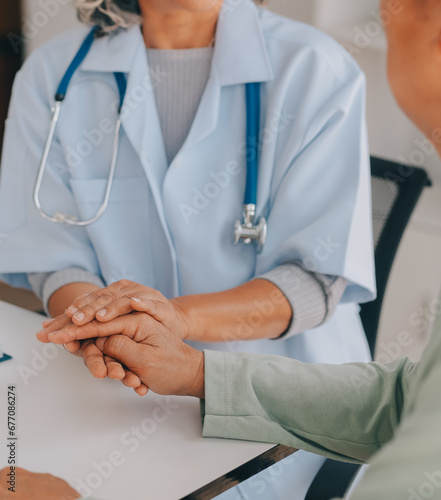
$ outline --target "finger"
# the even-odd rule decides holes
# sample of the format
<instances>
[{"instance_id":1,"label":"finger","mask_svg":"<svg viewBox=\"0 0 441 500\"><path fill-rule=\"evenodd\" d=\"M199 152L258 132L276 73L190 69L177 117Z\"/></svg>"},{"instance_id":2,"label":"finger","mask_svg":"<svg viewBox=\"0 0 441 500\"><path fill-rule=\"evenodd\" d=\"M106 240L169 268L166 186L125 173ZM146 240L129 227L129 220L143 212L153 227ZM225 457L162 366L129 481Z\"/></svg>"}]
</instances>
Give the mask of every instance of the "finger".
<instances>
[{"instance_id":1,"label":"finger","mask_svg":"<svg viewBox=\"0 0 441 500\"><path fill-rule=\"evenodd\" d=\"M141 387L134 388L134 390L138 395L142 397L147 395L149 391L148 387L144 385L139 386Z\"/></svg>"},{"instance_id":2,"label":"finger","mask_svg":"<svg viewBox=\"0 0 441 500\"><path fill-rule=\"evenodd\" d=\"M47 322L45 321L43 324L43 329L36 334L37 339L41 342L46 343L50 342L48 339L48 335L56 331L60 330L66 326L72 323L71 319L67 316L63 314L52 320L51 323L46 326Z\"/></svg>"},{"instance_id":3,"label":"finger","mask_svg":"<svg viewBox=\"0 0 441 500\"><path fill-rule=\"evenodd\" d=\"M133 309L131 305L131 297L127 296L124 296L119 298L112 302L102 306L98 304L92 304L87 307L92 307L96 309L95 317L99 321L103 322L107 322L112 320L118 317L131 313Z\"/></svg>"},{"instance_id":4,"label":"finger","mask_svg":"<svg viewBox=\"0 0 441 500\"><path fill-rule=\"evenodd\" d=\"M78 326L71 324L56 332L51 333L48 337L49 341L56 344L65 344L77 340L81 340L109 336L122 333L129 334L130 328L136 321L134 317L126 316L123 318L119 318L107 323L101 323L97 321L93 321L83 326Z\"/></svg>"},{"instance_id":5,"label":"finger","mask_svg":"<svg viewBox=\"0 0 441 500\"><path fill-rule=\"evenodd\" d=\"M78 357L84 357L84 354L83 347L86 347L90 342L89 340L85 340L83 341L75 341L76 344L78 342L79 346L78 350L72 352L65 346L70 346L72 343L65 344L64 347L72 354Z\"/></svg>"},{"instance_id":6,"label":"finger","mask_svg":"<svg viewBox=\"0 0 441 500\"><path fill-rule=\"evenodd\" d=\"M73 354L75 354L80 350L81 346L81 341L75 341L71 342L64 344L65 349L69 352Z\"/></svg>"},{"instance_id":7,"label":"finger","mask_svg":"<svg viewBox=\"0 0 441 500\"><path fill-rule=\"evenodd\" d=\"M165 324L170 316L171 309L170 304L149 298L150 297L132 297L131 303L131 307L135 310L139 312L144 312L148 314L153 318L159 322Z\"/></svg>"},{"instance_id":8,"label":"finger","mask_svg":"<svg viewBox=\"0 0 441 500\"><path fill-rule=\"evenodd\" d=\"M74 305L69 308L70 312L72 312L72 322L79 326L83 325L95 319L96 313L106 308L110 304L118 298L108 287L91 293L88 297L77 301Z\"/></svg>"},{"instance_id":9,"label":"finger","mask_svg":"<svg viewBox=\"0 0 441 500\"><path fill-rule=\"evenodd\" d=\"M130 388L136 388L142 385L142 383L139 377L128 369L125 369L125 376L122 380L122 383L126 386Z\"/></svg>"},{"instance_id":10,"label":"finger","mask_svg":"<svg viewBox=\"0 0 441 500\"><path fill-rule=\"evenodd\" d=\"M48 327L58 319L56 318L50 318L48 319L44 321L43 321L42 325L44 328Z\"/></svg>"},{"instance_id":11,"label":"finger","mask_svg":"<svg viewBox=\"0 0 441 500\"><path fill-rule=\"evenodd\" d=\"M68 309L69 313L72 317L72 321L78 325L83 325L95 318L97 312L101 311L119 298L127 295L127 291L131 291L140 286L130 281L122 280L102 289L93 291L86 296L75 300L73 304ZM129 303L125 306L129 308ZM124 314L131 311L129 309Z\"/></svg>"},{"instance_id":12,"label":"finger","mask_svg":"<svg viewBox=\"0 0 441 500\"><path fill-rule=\"evenodd\" d=\"M104 356L102 352L98 348L95 344L93 340L88 340L90 341L83 342L81 349L81 353L84 359L84 361L91 374L96 378L102 379L107 376L107 367L104 360Z\"/></svg>"},{"instance_id":13,"label":"finger","mask_svg":"<svg viewBox=\"0 0 441 500\"><path fill-rule=\"evenodd\" d=\"M83 306L95 300L93 297L89 297L93 292L88 292L84 294L83 294L76 298L74 302L69 306L65 312L66 315L71 318L77 312L79 308L79 303Z\"/></svg>"},{"instance_id":14,"label":"finger","mask_svg":"<svg viewBox=\"0 0 441 500\"><path fill-rule=\"evenodd\" d=\"M146 363L144 346L135 342L131 339L124 335L115 335L105 339L98 339L96 342L96 346L106 355L110 356L119 360L132 371L136 373L139 373L141 369L145 369Z\"/></svg>"},{"instance_id":15,"label":"finger","mask_svg":"<svg viewBox=\"0 0 441 500\"><path fill-rule=\"evenodd\" d=\"M107 369L107 376L112 379L117 380L123 380L125 377L125 371L121 363L116 360L115 359L108 356L104 356L104 361L106 365Z\"/></svg>"},{"instance_id":16,"label":"finger","mask_svg":"<svg viewBox=\"0 0 441 500\"><path fill-rule=\"evenodd\" d=\"M158 297L164 298L159 292L153 289L146 289L145 291L134 294L127 290L127 293L105 307L97 311L96 318L100 321L109 321L119 316L127 314L135 310L140 310L138 304L141 302L152 301L152 305L150 307L151 312L158 315L158 307L153 302L160 304ZM164 318L166 310L167 305L163 304L165 308L160 310ZM146 312L142 308L140 312Z\"/></svg>"}]
</instances>

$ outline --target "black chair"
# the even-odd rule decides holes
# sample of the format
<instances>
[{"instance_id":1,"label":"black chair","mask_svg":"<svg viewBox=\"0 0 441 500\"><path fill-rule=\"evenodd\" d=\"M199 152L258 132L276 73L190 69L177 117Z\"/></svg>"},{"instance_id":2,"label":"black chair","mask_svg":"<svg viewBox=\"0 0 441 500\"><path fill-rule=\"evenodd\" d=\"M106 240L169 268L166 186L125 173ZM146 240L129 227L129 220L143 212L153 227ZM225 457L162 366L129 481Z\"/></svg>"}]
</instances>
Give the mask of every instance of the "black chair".
<instances>
[{"instance_id":1,"label":"black chair","mask_svg":"<svg viewBox=\"0 0 441 500\"><path fill-rule=\"evenodd\" d=\"M377 158L371 158L372 191L373 207L373 226L375 253L377 292L377 299L370 303L361 305L361 318L372 355L374 357L380 317L385 294L392 266L403 235L423 190L431 185L430 179L424 170L403 165ZM361 466L327 459L314 480L304 500L329 500L333 498L343 498L348 491Z\"/></svg>"}]
</instances>

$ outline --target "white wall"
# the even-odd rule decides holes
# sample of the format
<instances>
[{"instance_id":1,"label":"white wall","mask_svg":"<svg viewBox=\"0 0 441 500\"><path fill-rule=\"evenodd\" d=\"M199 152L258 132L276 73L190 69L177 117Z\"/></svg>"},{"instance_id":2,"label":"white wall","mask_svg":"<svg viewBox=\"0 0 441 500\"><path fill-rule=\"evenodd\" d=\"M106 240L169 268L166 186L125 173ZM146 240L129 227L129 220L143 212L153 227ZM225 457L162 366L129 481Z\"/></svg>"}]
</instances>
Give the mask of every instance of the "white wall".
<instances>
[{"instance_id":1,"label":"white wall","mask_svg":"<svg viewBox=\"0 0 441 500\"><path fill-rule=\"evenodd\" d=\"M309 0L314 7L303 13L295 6L300 2L276 2L271 5L277 11L281 6L285 14L316 25L334 36L348 48L366 74L368 84L367 113L371 152L377 156L405 162L424 167L429 173L434 183L433 188L427 190L418 207L400 248L392 273L385 301L380 328L379 346L377 355L383 358L409 354L418 360L427 340L439 304L438 300L441 282L441 163L435 152L422 142L423 136L409 121L397 106L388 85L386 74L386 39L376 19L378 0ZM399 336L401 332L409 332L411 339L408 345L397 348Z\"/></svg>"},{"instance_id":2,"label":"white wall","mask_svg":"<svg viewBox=\"0 0 441 500\"><path fill-rule=\"evenodd\" d=\"M282 15L288 16L307 22L312 22L314 18L315 12L315 3L308 0L303 1L283 0L272 0L269 4L270 8L276 12Z\"/></svg>"},{"instance_id":3,"label":"white wall","mask_svg":"<svg viewBox=\"0 0 441 500\"><path fill-rule=\"evenodd\" d=\"M74 8L72 6L72 0L53 0L53 2L49 2L42 0L22 0L23 11L23 28L26 41L26 53L28 54L37 47L56 35L78 24L76 17Z\"/></svg>"}]
</instances>

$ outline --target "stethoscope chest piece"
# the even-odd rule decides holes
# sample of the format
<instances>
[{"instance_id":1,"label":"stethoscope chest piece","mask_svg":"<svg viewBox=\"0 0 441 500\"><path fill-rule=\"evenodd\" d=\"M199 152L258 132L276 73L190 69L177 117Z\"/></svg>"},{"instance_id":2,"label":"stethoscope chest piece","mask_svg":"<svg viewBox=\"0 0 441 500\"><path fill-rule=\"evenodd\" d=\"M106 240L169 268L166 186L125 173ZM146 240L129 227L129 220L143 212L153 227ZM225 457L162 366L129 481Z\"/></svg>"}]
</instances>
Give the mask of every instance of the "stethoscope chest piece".
<instances>
[{"instance_id":1,"label":"stethoscope chest piece","mask_svg":"<svg viewBox=\"0 0 441 500\"><path fill-rule=\"evenodd\" d=\"M236 221L235 226L235 243L243 242L243 243L248 245L254 243L258 244L257 245L258 252L261 252L265 244L267 235L267 223L265 217L260 217L255 225L256 207L254 204L249 204L244 206L243 221Z\"/></svg>"}]
</instances>

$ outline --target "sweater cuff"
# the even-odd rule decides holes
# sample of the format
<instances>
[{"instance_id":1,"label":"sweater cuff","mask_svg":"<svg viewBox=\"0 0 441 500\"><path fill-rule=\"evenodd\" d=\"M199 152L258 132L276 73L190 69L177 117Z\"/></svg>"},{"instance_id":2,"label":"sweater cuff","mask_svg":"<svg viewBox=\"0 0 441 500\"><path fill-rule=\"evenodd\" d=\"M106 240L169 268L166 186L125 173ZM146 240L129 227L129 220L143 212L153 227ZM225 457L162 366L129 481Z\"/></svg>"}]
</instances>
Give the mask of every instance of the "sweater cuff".
<instances>
[{"instance_id":1,"label":"sweater cuff","mask_svg":"<svg viewBox=\"0 0 441 500\"><path fill-rule=\"evenodd\" d=\"M53 293L62 287L74 283L88 283L93 284L101 288L105 287L104 282L98 276L78 268L72 268L63 270L50 274L45 281L42 288L42 298L44 307L47 315L50 316L48 309L49 300Z\"/></svg>"},{"instance_id":2,"label":"sweater cuff","mask_svg":"<svg viewBox=\"0 0 441 500\"><path fill-rule=\"evenodd\" d=\"M279 339L286 339L321 325L331 317L340 301L347 284L345 278L331 277L313 273L304 269L300 264L290 263L278 267L256 278L268 280L280 289L290 303L293 313L293 318L287 330Z\"/></svg>"}]
</instances>

